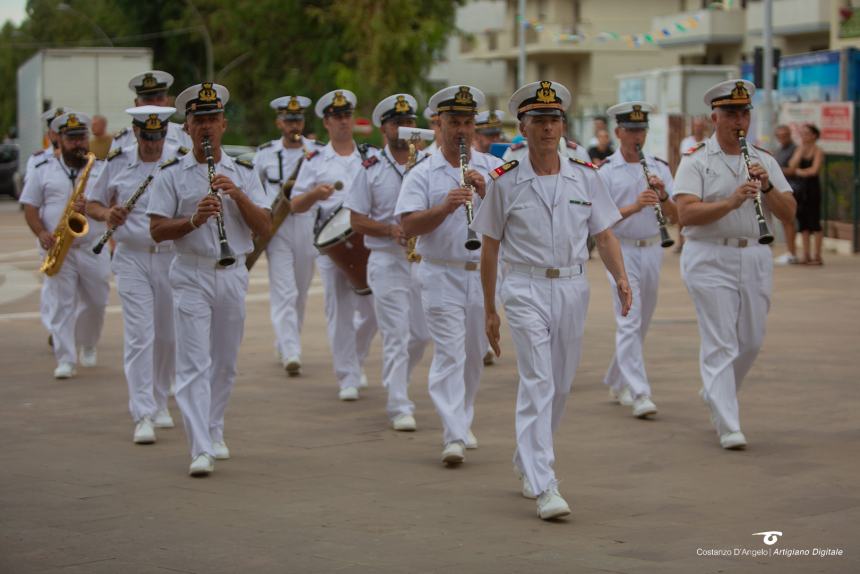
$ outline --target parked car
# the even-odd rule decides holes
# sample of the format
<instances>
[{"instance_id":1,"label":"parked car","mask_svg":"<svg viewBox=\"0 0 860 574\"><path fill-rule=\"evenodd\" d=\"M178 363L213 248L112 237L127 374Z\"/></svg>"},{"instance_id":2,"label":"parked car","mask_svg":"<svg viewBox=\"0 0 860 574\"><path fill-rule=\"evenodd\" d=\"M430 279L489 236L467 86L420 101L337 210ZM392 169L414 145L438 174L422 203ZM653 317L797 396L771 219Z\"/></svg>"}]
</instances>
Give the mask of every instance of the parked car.
<instances>
[{"instance_id":1,"label":"parked car","mask_svg":"<svg viewBox=\"0 0 860 574\"><path fill-rule=\"evenodd\" d=\"M17 199L19 193L16 174L18 169L19 151L17 144L5 143L7 144L0 144L0 195L7 195Z\"/></svg>"}]
</instances>

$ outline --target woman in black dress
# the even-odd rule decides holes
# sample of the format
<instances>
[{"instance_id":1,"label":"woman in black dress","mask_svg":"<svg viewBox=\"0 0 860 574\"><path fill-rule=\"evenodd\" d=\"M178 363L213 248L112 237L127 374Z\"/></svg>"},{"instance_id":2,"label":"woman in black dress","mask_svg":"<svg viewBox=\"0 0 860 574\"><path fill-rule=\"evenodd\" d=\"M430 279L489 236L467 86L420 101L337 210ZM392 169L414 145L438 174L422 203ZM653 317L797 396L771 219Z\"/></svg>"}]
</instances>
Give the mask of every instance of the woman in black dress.
<instances>
[{"instance_id":1,"label":"woman in black dress","mask_svg":"<svg viewBox=\"0 0 860 574\"><path fill-rule=\"evenodd\" d=\"M821 252L823 236L821 224L821 188L819 176L825 155L817 143L821 133L814 124L806 124L800 129L801 143L796 150L789 163L789 172L795 179L795 198L797 202L797 231L802 233L804 263L811 265L822 265ZM814 256L810 257L810 235L814 236Z\"/></svg>"}]
</instances>

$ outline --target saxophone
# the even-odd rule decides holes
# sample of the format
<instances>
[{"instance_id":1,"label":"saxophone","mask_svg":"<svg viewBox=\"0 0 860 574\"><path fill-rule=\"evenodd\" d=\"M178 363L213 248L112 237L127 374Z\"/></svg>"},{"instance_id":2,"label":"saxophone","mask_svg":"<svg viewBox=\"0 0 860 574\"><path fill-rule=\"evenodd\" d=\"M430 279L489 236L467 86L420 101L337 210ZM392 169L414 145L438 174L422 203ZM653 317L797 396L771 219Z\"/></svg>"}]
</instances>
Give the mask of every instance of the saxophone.
<instances>
[{"instance_id":1,"label":"saxophone","mask_svg":"<svg viewBox=\"0 0 860 574\"><path fill-rule=\"evenodd\" d=\"M88 222L86 216L76 211L74 205L79 197L83 195L91 170L96 158L93 153L89 152L85 156L87 160L59 221L53 233L54 243L47 253L39 270L49 276L53 276L59 273L65 258L75 238L85 236L89 230Z\"/></svg>"},{"instance_id":2,"label":"saxophone","mask_svg":"<svg viewBox=\"0 0 860 574\"><path fill-rule=\"evenodd\" d=\"M406 245L407 259L410 263L417 263L421 261L421 255L416 252L417 236L408 237ZM408 171L415 165L417 158L417 148L416 143L419 138L416 136L412 136L408 141L409 149L409 153L407 161L407 166L406 170Z\"/></svg>"}]
</instances>

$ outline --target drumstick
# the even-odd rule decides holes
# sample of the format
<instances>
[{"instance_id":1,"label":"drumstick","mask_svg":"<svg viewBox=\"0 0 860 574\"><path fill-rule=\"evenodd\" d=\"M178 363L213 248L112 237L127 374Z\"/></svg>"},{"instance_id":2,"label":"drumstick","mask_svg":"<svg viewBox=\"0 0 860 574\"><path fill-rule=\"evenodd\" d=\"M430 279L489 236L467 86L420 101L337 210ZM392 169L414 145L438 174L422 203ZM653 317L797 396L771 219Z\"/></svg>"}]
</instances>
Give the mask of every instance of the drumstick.
<instances>
[{"instance_id":1,"label":"drumstick","mask_svg":"<svg viewBox=\"0 0 860 574\"><path fill-rule=\"evenodd\" d=\"M337 191L341 190L344 186L343 182L338 180L333 185L334 189Z\"/></svg>"}]
</instances>

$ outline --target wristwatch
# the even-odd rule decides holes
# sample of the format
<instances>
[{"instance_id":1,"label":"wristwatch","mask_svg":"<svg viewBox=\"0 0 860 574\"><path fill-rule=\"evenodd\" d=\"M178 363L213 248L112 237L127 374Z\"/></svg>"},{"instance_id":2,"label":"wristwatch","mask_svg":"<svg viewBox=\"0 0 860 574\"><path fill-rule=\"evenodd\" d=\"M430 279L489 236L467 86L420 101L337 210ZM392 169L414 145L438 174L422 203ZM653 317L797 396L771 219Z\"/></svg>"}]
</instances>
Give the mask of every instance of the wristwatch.
<instances>
[{"instance_id":1,"label":"wristwatch","mask_svg":"<svg viewBox=\"0 0 860 574\"><path fill-rule=\"evenodd\" d=\"M767 188L762 188L761 191L762 193L766 194L770 192L773 188L774 187L770 180Z\"/></svg>"}]
</instances>

